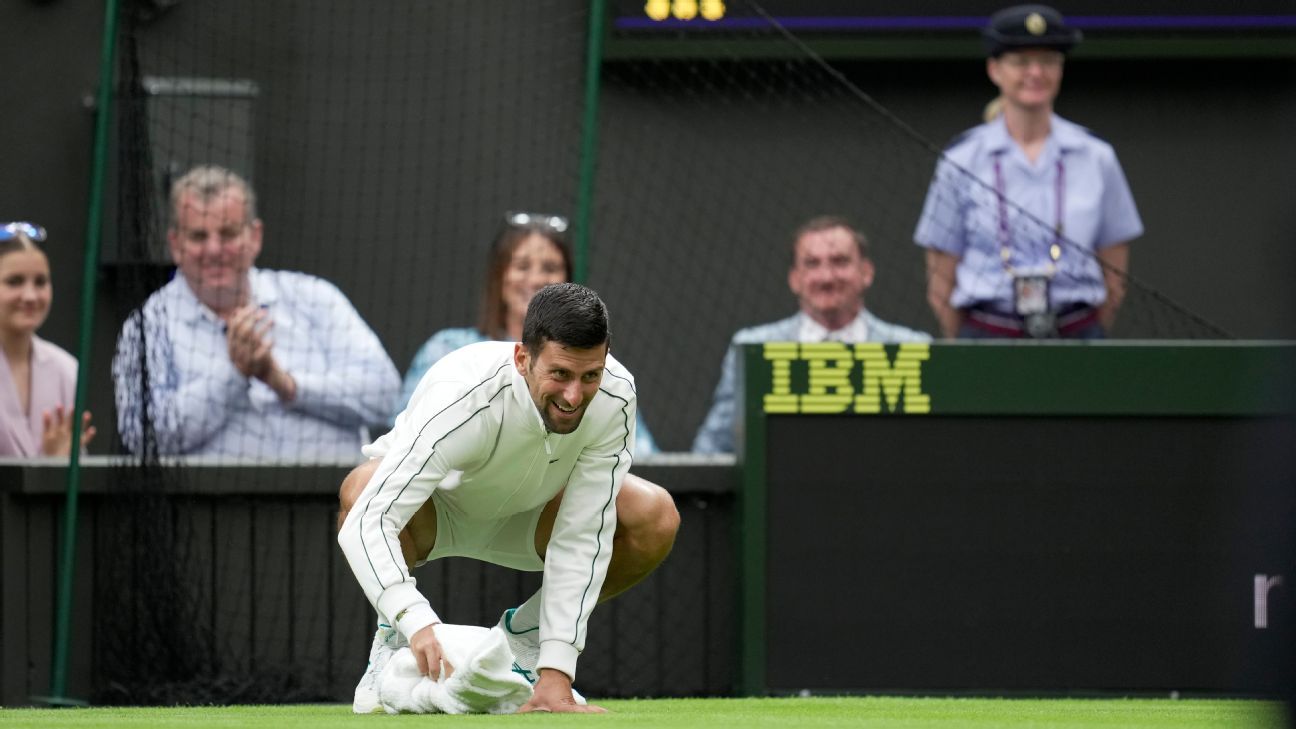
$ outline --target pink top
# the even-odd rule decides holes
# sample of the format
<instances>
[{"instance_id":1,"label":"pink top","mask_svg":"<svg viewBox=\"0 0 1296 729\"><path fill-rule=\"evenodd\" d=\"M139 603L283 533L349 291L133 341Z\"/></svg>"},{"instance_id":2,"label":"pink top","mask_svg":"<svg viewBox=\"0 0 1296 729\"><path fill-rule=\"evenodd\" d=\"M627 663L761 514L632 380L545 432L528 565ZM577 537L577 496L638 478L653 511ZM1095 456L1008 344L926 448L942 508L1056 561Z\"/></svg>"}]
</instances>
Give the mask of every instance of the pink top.
<instances>
[{"instance_id":1,"label":"pink top","mask_svg":"<svg viewBox=\"0 0 1296 729\"><path fill-rule=\"evenodd\" d=\"M69 414L74 404L76 380L78 364L74 357L56 345L34 336L32 350L30 408L26 415L22 412L16 386L6 358L0 354L0 456L40 456L43 427L43 412L52 412L60 403Z\"/></svg>"}]
</instances>

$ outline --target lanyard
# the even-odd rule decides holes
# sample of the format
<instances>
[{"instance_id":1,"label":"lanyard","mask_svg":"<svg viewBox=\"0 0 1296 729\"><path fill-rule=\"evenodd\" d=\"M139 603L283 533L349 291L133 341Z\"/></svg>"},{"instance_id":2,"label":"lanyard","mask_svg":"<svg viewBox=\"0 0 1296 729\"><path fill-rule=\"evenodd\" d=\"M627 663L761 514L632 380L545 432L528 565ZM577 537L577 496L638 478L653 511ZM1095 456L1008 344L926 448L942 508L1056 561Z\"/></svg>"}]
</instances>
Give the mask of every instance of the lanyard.
<instances>
[{"instance_id":1,"label":"lanyard","mask_svg":"<svg viewBox=\"0 0 1296 729\"><path fill-rule=\"evenodd\" d=\"M1011 241L1006 204L1006 189L1001 168L1001 153L995 153L994 158L995 188L998 210L998 229L1001 259L1005 268L1011 275L1017 275L1011 264L1012 252ZM1050 259L1047 275L1051 276L1056 271L1056 264L1060 257L1063 232L1065 185L1065 169L1061 152L1056 163L1055 192L1055 211L1054 240L1049 249Z\"/></svg>"}]
</instances>

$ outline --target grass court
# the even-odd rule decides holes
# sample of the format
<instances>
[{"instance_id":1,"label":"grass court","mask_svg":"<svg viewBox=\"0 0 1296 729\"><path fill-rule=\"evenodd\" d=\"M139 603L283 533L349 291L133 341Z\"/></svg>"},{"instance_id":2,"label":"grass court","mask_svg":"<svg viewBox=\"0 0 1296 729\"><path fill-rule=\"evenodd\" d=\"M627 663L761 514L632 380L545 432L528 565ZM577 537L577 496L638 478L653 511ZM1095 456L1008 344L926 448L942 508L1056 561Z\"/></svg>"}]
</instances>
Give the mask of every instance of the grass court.
<instances>
[{"instance_id":1,"label":"grass court","mask_svg":"<svg viewBox=\"0 0 1296 729\"><path fill-rule=\"evenodd\" d=\"M594 700L612 712L607 715L443 716L437 715L355 716L346 705L233 706L227 707L38 709L0 709L0 725L8 729L123 729L139 727L182 727L186 729L323 729L366 727L464 727L478 729L526 726L545 727L593 727L647 729L784 729L849 727L863 729L951 729L965 727L992 729L1084 729L1104 727L1131 729L1278 729L1286 726L1286 709L1281 703L1268 701L1204 699L1061 699L828 697L808 698Z\"/></svg>"}]
</instances>

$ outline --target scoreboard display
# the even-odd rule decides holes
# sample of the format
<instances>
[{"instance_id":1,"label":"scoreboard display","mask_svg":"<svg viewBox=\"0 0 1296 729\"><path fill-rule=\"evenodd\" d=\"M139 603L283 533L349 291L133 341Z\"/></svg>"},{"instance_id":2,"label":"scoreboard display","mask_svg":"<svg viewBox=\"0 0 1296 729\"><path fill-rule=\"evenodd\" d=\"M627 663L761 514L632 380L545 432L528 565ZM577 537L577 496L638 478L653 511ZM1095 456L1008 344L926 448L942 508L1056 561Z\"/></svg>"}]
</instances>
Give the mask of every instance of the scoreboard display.
<instances>
[{"instance_id":1,"label":"scoreboard display","mask_svg":"<svg viewBox=\"0 0 1296 729\"><path fill-rule=\"evenodd\" d=\"M740 0L611 0L608 27L608 57L631 56L680 55L680 41L706 42L733 36L769 35L772 42L778 34L776 24L806 40L838 40L828 47L828 55L853 56L973 55L979 52L978 32L992 13L1013 3L1006 0L930 0L919 5L871 0L763 0L757 3ZM1100 0L1053 4L1088 37L1078 53L1098 55L1296 55L1296 13L1290 0L1241 0L1227 4L1197 0L1147 0L1138 4ZM758 57L769 51L758 46L743 46L740 54ZM1142 51L1129 50L1130 40L1143 42ZM868 41L891 41L870 47ZM705 54L706 45L696 50Z\"/></svg>"}]
</instances>

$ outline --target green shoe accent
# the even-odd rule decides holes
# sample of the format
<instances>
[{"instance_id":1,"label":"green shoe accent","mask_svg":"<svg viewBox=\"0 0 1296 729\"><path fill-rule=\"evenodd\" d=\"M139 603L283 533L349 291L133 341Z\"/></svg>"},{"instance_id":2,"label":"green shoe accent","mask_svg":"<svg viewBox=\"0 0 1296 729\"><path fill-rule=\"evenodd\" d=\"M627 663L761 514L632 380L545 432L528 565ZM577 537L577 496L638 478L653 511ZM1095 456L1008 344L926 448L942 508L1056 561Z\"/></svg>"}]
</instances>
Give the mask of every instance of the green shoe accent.
<instances>
[{"instance_id":1,"label":"green shoe accent","mask_svg":"<svg viewBox=\"0 0 1296 729\"><path fill-rule=\"evenodd\" d=\"M538 625L537 627L520 631L515 631L511 626L511 619L516 611L516 608L510 608L505 611L503 618L503 626L508 633L515 635L521 635L538 630Z\"/></svg>"}]
</instances>

